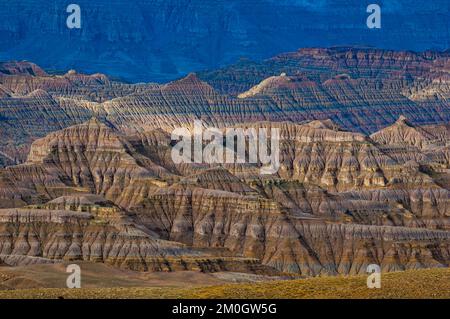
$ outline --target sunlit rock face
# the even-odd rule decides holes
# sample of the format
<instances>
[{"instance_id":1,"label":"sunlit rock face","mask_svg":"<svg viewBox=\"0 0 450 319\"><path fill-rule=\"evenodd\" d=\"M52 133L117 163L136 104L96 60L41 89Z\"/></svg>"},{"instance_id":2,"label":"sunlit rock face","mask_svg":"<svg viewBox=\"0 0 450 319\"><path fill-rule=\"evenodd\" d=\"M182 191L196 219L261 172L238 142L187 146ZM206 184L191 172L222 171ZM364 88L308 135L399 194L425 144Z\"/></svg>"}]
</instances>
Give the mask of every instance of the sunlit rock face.
<instances>
[{"instance_id":1,"label":"sunlit rock face","mask_svg":"<svg viewBox=\"0 0 450 319\"><path fill-rule=\"evenodd\" d=\"M85 75L72 70L60 75L49 75L37 65L29 62L10 62L0 64L0 93L1 117L0 128L3 138L0 144L0 163L10 164L24 162L34 140L56 130L84 122L93 116L126 134L135 134L158 128L170 133L172 129L181 126L192 126L193 120L201 118L205 125L220 127L257 121L291 121L298 123L316 120L331 120L340 127L346 130L371 134L394 123L401 116L405 116L410 123L418 125L448 123L449 119L448 97L450 93L448 75L450 68L448 53L427 51L423 53L354 48L336 48L330 49L310 48L279 55L260 63L241 62L226 68L197 74L192 73L181 79L164 84L127 84L115 81L103 74Z\"/></svg>"},{"instance_id":2,"label":"sunlit rock face","mask_svg":"<svg viewBox=\"0 0 450 319\"><path fill-rule=\"evenodd\" d=\"M157 129L127 135L93 118L86 122L51 133L33 143L26 163L0 169L0 202L4 208L0 212L0 258L11 265L68 260L89 260L137 270L166 270L201 269L211 271L236 269L261 273L289 272L306 275L364 273L368 264L377 263L386 271L448 266L449 228L449 189L437 177L448 174L449 161L444 157L427 155L431 146L436 153L445 152L448 135L442 125L435 128L414 126L403 117L391 126L370 136L344 131L331 121L315 121L303 124L288 122L262 122L243 125L280 129L280 170L275 175L263 177L257 174L259 163L218 165L174 164L170 156L171 140L164 131ZM414 148L389 152L388 143L407 145ZM422 145L416 132L421 132L422 139L438 139L440 143ZM412 163L410 152L421 154L417 162ZM411 137L410 142L396 138L403 134Z\"/></svg>"},{"instance_id":3,"label":"sunlit rock face","mask_svg":"<svg viewBox=\"0 0 450 319\"><path fill-rule=\"evenodd\" d=\"M419 52L348 48L310 48L279 55L259 63L243 61L225 68L189 75L168 83L127 84L100 73L88 75L72 70L55 75L30 62L0 62L0 262L11 266L67 260L89 260L137 270L241 270L266 274L289 272L306 275L364 273L368 264L379 263L384 271L449 266L450 135L449 130L449 53L431 51ZM200 119L205 127L279 130L279 169L271 175L260 175L262 163L194 164L173 162L171 131L182 126L192 131L195 119Z\"/></svg>"}]
</instances>

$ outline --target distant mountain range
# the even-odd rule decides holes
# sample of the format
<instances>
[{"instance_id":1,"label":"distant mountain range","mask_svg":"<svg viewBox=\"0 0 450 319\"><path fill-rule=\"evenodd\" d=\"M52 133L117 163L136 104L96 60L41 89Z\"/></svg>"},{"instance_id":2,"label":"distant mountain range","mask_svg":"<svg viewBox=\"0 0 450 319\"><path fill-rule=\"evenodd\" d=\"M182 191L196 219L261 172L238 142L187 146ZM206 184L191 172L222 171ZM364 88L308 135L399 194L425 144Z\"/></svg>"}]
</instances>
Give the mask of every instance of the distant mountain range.
<instances>
[{"instance_id":1,"label":"distant mountain range","mask_svg":"<svg viewBox=\"0 0 450 319\"><path fill-rule=\"evenodd\" d=\"M190 72L217 68L233 63L243 57L256 61L268 58L278 53L295 50L299 47L324 47L348 45L365 45L387 49L423 51L428 49L445 50L449 48L450 35L448 14L450 10L450 4L448 0L423 1L389 0L376 1L382 7L382 29L370 30L366 25L366 7L372 1L348 0L322 0L318 1L300 0L214 0L210 1L196 0L114 0L76 0L81 8L82 28L69 30L66 25L68 1L59 0L0 0L0 60L27 60L35 62L48 70L57 71L75 69L85 73L101 72L127 81L164 82L184 76Z\"/></svg>"}]
</instances>

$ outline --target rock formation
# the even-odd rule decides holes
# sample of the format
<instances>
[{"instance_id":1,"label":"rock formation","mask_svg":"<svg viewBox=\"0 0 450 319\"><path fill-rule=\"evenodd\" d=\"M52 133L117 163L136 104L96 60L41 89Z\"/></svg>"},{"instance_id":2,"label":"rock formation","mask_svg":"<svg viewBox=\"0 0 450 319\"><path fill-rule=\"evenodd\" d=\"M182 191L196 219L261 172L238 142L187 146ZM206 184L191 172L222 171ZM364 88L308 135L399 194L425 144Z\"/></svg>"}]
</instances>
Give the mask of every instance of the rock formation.
<instances>
[{"instance_id":1,"label":"rock formation","mask_svg":"<svg viewBox=\"0 0 450 319\"><path fill-rule=\"evenodd\" d=\"M171 270L194 269L205 271L229 270L268 274L287 272L305 275L364 273L368 264L377 263L386 271L416 268L449 266L450 222L450 182L448 52L427 52L419 53L347 48L317 49L311 48L280 55L260 63L241 62L228 68L196 74L165 84L124 84L101 74L85 75L72 70L64 74L51 75L31 62L0 63L0 259L0 263L11 265L60 262L64 260L89 260L137 270ZM190 164L173 162L171 130L178 127L192 128L194 119L202 119L204 127L280 129L280 168L274 175L259 175L260 163Z\"/></svg>"},{"instance_id":2,"label":"rock formation","mask_svg":"<svg viewBox=\"0 0 450 319\"><path fill-rule=\"evenodd\" d=\"M0 170L2 207L0 222L2 229L2 256L12 264L24 264L32 260L14 256L25 256L47 260L78 259L105 262L122 267L143 270L182 269L183 260L187 258L191 268L212 269L241 269L260 273L292 272L306 275L363 273L369 263L379 263L385 271L415 268L448 266L449 224L449 191L434 181L434 170L449 163L436 163L435 158L424 156L423 161L415 166L392 157L385 149L400 133L388 128L371 136L343 131L331 121L315 121L303 124L288 122L262 122L245 125L259 127L278 127L281 133L280 150L281 167L278 174L263 178L253 171L259 165L238 164L214 165L174 164L170 159L171 140L164 131L154 130L127 136L95 119L58 131L34 142L26 163ZM393 127L406 125L415 132L429 132L430 128L414 127L401 118ZM445 148L446 134L440 129L433 133L442 141L433 148ZM65 232L64 243L54 237L61 231ZM412 138L409 145L416 148L417 139ZM245 258L256 261L250 267ZM45 240L37 240L35 236L44 236ZM210 260L207 267L201 260Z\"/></svg>"}]
</instances>

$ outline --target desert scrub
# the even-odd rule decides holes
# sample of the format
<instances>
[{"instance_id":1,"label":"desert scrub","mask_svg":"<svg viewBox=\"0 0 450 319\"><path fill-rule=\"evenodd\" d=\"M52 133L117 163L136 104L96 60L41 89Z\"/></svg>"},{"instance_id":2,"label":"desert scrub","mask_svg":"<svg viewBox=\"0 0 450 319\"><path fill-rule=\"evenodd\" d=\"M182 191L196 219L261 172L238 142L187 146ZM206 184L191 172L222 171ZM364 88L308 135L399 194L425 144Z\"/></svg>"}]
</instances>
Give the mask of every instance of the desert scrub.
<instances>
[{"instance_id":1,"label":"desert scrub","mask_svg":"<svg viewBox=\"0 0 450 319\"><path fill-rule=\"evenodd\" d=\"M303 299L332 298L413 298L450 298L450 268L413 270L401 272L382 273L381 289L368 289L366 283L366 276L317 277L297 280L277 281L258 283L232 284L204 287L170 288L103 288L81 289L36 289L0 291L0 298L132 298L211 298L263 298L278 299L282 298Z\"/></svg>"}]
</instances>

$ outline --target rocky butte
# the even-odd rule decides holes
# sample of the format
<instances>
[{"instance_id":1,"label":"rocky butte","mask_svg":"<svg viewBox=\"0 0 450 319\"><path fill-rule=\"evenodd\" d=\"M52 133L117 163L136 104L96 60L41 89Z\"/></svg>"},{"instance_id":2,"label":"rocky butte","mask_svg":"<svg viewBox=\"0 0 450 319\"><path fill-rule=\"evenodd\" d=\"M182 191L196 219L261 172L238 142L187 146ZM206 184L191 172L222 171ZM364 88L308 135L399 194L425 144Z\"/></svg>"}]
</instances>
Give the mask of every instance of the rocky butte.
<instances>
[{"instance_id":1,"label":"rocky butte","mask_svg":"<svg viewBox=\"0 0 450 319\"><path fill-rule=\"evenodd\" d=\"M226 68L195 74L164 84L127 84L115 81L102 74L86 75L74 71L52 76L32 62L0 63L0 248L0 262L4 265L52 264L67 261L83 261L142 271L186 271L247 273L264 276L362 274L369 264L378 264L385 271L449 266L450 228L449 220L450 154L448 53L432 52L417 53L371 49L339 48L326 49L316 48L282 54L257 64L240 63ZM203 163L174 162L171 155L174 144L171 135L173 129L182 127L189 131L197 118L207 125L219 128L279 130L279 168L276 173L260 175L261 162Z\"/></svg>"}]
</instances>

